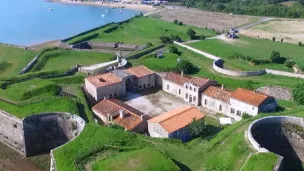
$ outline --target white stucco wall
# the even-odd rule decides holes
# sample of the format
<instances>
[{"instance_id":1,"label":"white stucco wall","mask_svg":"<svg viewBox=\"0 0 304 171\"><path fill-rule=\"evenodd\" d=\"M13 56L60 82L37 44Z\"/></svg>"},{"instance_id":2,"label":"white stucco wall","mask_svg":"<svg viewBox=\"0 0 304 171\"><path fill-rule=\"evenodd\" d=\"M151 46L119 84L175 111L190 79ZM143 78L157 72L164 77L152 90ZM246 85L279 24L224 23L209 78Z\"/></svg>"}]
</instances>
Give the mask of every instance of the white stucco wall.
<instances>
[{"instance_id":1,"label":"white stucco wall","mask_svg":"<svg viewBox=\"0 0 304 171\"><path fill-rule=\"evenodd\" d=\"M200 88L191 83L185 83L184 86L184 95L183 97L184 101L188 102L195 105L198 106L200 104L199 93L200 90L198 89ZM187 92L188 96L186 98L186 94ZM190 98L192 98L191 102L190 102ZM194 100L195 97L195 102ZM187 85L187 89L186 87ZM194 90L195 88L195 92Z\"/></svg>"},{"instance_id":2,"label":"white stucco wall","mask_svg":"<svg viewBox=\"0 0 304 171\"><path fill-rule=\"evenodd\" d=\"M99 101L103 99L105 98L103 97L109 98L110 96L110 94L112 94L112 98L113 98L115 93L116 93L118 97L119 96L124 94L125 90L124 86L122 82L114 84L113 84L106 86L102 87L98 87L97 90L97 99L95 100Z\"/></svg>"},{"instance_id":3,"label":"white stucco wall","mask_svg":"<svg viewBox=\"0 0 304 171\"><path fill-rule=\"evenodd\" d=\"M168 133L159 123L155 123L151 122L148 121L148 130L151 137L162 138L169 138L169 134Z\"/></svg>"},{"instance_id":4,"label":"white stucco wall","mask_svg":"<svg viewBox=\"0 0 304 171\"><path fill-rule=\"evenodd\" d=\"M162 89L166 92L176 96L184 99L184 90L183 86L179 85L167 80L163 79L163 84ZM167 89L167 85L169 85L169 89ZM181 92L179 95L179 90L181 90Z\"/></svg>"},{"instance_id":5,"label":"white stucco wall","mask_svg":"<svg viewBox=\"0 0 304 171\"><path fill-rule=\"evenodd\" d=\"M204 107L218 113L221 113L227 115L225 114L229 114L230 110L229 104L225 102L208 96L204 94L202 94L202 99L201 97L202 101L202 107ZM219 110L221 104L222 108L222 110ZM205 99L207 100L207 104L205 104Z\"/></svg>"},{"instance_id":6,"label":"white stucco wall","mask_svg":"<svg viewBox=\"0 0 304 171\"><path fill-rule=\"evenodd\" d=\"M140 86L143 90L144 88L144 84L146 88L150 87L154 87L155 85L155 74L150 74L152 75L149 75L142 77L136 79L137 89L140 89ZM149 83L149 87L148 85Z\"/></svg>"},{"instance_id":7,"label":"white stucco wall","mask_svg":"<svg viewBox=\"0 0 304 171\"><path fill-rule=\"evenodd\" d=\"M230 98L230 102L231 108L235 109L235 116L237 112L237 110L238 110L242 112L242 113L246 113L252 116L256 116L258 113L258 107L248 104L233 98Z\"/></svg>"},{"instance_id":8,"label":"white stucco wall","mask_svg":"<svg viewBox=\"0 0 304 171\"><path fill-rule=\"evenodd\" d=\"M85 80L85 88L90 95L96 100L97 100L97 89L91 82L86 79Z\"/></svg>"}]
</instances>

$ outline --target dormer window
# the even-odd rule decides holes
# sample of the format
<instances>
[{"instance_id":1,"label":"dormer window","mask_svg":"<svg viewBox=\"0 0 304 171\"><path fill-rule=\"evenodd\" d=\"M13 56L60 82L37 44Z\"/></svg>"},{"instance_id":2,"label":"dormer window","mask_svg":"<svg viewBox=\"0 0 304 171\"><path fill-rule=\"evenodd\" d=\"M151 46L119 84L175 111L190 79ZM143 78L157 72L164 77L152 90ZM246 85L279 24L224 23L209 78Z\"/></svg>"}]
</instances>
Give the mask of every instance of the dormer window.
<instances>
[{"instance_id":1,"label":"dormer window","mask_svg":"<svg viewBox=\"0 0 304 171\"><path fill-rule=\"evenodd\" d=\"M107 121L111 122L113 119L114 118L110 115L107 116Z\"/></svg>"}]
</instances>

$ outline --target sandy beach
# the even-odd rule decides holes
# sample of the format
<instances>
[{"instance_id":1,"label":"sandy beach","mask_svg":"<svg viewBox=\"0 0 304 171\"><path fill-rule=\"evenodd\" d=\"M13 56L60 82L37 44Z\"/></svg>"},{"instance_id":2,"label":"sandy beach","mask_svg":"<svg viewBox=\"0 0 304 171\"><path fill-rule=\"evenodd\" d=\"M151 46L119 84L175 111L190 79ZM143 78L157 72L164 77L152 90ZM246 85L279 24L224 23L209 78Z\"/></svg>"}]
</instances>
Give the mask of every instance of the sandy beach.
<instances>
[{"instance_id":1,"label":"sandy beach","mask_svg":"<svg viewBox=\"0 0 304 171\"><path fill-rule=\"evenodd\" d=\"M60 0L49 0L48 2L60 3L71 4L85 5L100 6L108 7L113 8L123 8L135 10L141 11L145 13L152 12L156 10L157 8L151 6L151 5L133 4L126 4L118 2L111 3L93 2L82 2L78 1Z\"/></svg>"}]
</instances>

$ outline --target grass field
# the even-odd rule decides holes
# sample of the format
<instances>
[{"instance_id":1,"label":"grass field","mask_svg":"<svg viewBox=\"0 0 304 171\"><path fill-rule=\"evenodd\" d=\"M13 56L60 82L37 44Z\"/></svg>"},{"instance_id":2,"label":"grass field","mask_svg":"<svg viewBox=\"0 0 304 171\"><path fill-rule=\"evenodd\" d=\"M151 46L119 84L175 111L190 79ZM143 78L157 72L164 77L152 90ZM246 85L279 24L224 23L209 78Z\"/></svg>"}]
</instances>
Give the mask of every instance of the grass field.
<instances>
[{"instance_id":1,"label":"grass field","mask_svg":"<svg viewBox=\"0 0 304 171\"><path fill-rule=\"evenodd\" d=\"M262 167L263 169L264 170L272 170L277 162L278 158L276 154L272 153L256 153L258 154L253 154L248 161L248 162L242 170L245 171L260 171Z\"/></svg>"},{"instance_id":2,"label":"grass field","mask_svg":"<svg viewBox=\"0 0 304 171\"><path fill-rule=\"evenodd\" d=\"M163 35L169 35L171 34L180 36L184 40L190 40L189 36L186 34L188 28L193 28L197 33L197 35L213 36L216 34L210 30L200 29L195 27L182 25L184 26L177 25L172 22L166 22L158 19L148 18L134 18L128 22L121 25L115 24L109 25L96 31L91 32L87 34L74 38L68 41L69 44L73 44L83 38L93 34L98 33L98 36L91 39L91 41L112 42L122 42L130 44L144 45L148 42L159 45L160 41L159 37ZM117 27L117 28L108 33L106 33L103 31Z\"/></svg>"},{"instance_id":3,"label":"grass field","mask_svg":"<svg viewBox=\"0 0 304 171\"><path fill-rule=\"evenodd\" d=\"M240 33L243 35L256 38L259 36L261 38L266 38L271 40L273 38L271 37L276 37L276 40L279 41L283 38L284 42L293 43L297 44L300 40L301 41L303 42L304 38L304 20L302 19L279 19L271 21L270 21L260 24L249 29L243 30Z\"/></svg>"},{"instance_id":4,"label":"grass field","mask_svg":"<svg viewBox=\"0 0 304 171\"><path fill-rule=\"evenodd\" d=\"M174 162L169 159L163 154L154 149L150 149L146 148L144 149L136 150L128 152L124 152L122 153L118 156L111 157L107 159L103 160L100 161L94 164L92 168L93 171L118 171L122 170L135 171L161 171L159 170L166 171L178 171L179 169L174 163Z\"/></svg>"},{"instance_id":5,"label":"grass field","mask_svg":"<svg viewBox=\"0 0 304 171\"><path fill-rule=\"evenodd\" d=\"M115 56L116 55L108 53L88 52L74 51L70 50L58 49L53 49L55 50L48 51L43 54L39 59L37 63L33 68L32 71L40 71L61 70L67 70L73 67L78 64L83 66L95 64L100 63L107 62L111 60L114 60Z\"/></svg>"},{"instance_id":6,"label":"grass field","mask_svg":"<svg viewBox=\"0 0 304 171\"><path fill-rule=\"evenodd\" d=\"M291 44L279 43L278 42L274 43L272 41L263 39L256 39L245 37L241 37L240 39L225 41L218 39L206 40L189 44L193 47L210 53L219 56L223 58L225 62L225 67L231 68L237 70L249 70L267 68L277 69L290 71L292 69L285 68L283 64L274 64L254 65L250 65L249 62L232 57L231 56L235 54L240 54L240 55L253 57L259 59L270 59L271 51L275 50L280 52L282 57L290 58L294 60L299 66L304 66L304 59L302 54L304 54L304 48L296 45Z\"/></svg>"},{"instance_id":7,"label":"grass field","mask_svg":"<svg viewBox=\"0 0 304 171\"><path fill-rule=\"evenodd\" d=\"M0 75L3 76L16 76L39 52L35 52L30 50L27 50L19 48L9 47L0 45Z\"/></svg>"}]
</instances>

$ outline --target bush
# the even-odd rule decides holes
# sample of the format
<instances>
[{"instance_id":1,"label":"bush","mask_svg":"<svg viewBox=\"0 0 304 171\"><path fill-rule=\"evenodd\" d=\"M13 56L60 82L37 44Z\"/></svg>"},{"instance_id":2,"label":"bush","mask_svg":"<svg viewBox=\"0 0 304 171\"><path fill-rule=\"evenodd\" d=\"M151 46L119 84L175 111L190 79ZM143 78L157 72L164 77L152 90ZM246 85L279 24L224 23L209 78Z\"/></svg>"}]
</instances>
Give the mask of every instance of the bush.
<instances>
[{"instance_id":1,"label":"bush","mask_svg":"<svg viewBox=\"0 0 304 171\"><path fill-rule=\"evenodd\" d=\"M196 37L196 33L193 29L189 28L187 31L187 35L192 39L195 39Z\"/></svg>"},{"instance_id":2,"label":"bush","mask_svg":"<svg viewBox=\"0 0 304 171\"><path fill-rule=\"evenodd\" d=\"M172 53L179 55L180 53L177 47L173 45L169 46L169 51Z\"/></svg>"},{"instance_id":3,"label":"bush","mask_svg":"<svg viewBox=\"0 0 304 171\"><path fill-rule=\"evenodd\" d=\"M280 64L285 62L286 60L286 58L280 56L280 52L276 51L272 51L270 57L271 62Z\"/></svg>"},{"instance_id":4,"label":"bush","mask_svg":"<svg viewBox=\"0 0 304 171\"><path fill-rule=\"evenodd\" d=\"M154 45L150 42L147 42L146 47L148 48Z\"/></svg>"},{"instance_id":5,"label":"bush","mask_svg":"<svg viewBox=\"0 0 304 171\"><path fill-rule=\"evenodd\" d=\"M168 36L162 35L164 36L160 36L160 39L162 43L167 44L171 43L174 41Z\"/></svg>"},{"instance_id":6,"label":"bush","mask_svg":"<svg viewBox=\"0 0 304 171\"><path fill-rule=\"evenodd\" d=\"M204 127L203 120L199 120L193 119L190 125L189 126L190 131L191 135L192 136L196 137L197 136L202 136L204 132Z\"/></svg>"},{"instance_id":7,"label":"bush","mask_svg":"<svg viewBox=\"0 0 304 171\"><path fill-rule=\"evenodd\" d=\"M299 104L302 105L304 105L304 83L296 85L292 92L294 101Z\"/></svg>"},{"instance_id":8,"label":"bush","mask_svg":"<svg viewBox=\"0 0 304 171\"><path fill-rule=\"evenodd\" d=\"M251 115L247 114L248 113L243 113L242 118L243 119L247 119L251 118Z\"/></svg>"},{"instance_id":9,"label":"bush","mask_svg":"<svg viewBox=\"0 0 304 171\"><path fill-rule=\"evenodd\" d=\"M175 19L173 22L175 23L173 24L178 24L178 20Z\"/></svg>"},{"instance_id":10,"label":"bush","mask_svg":"<svg viewBox=\"0 0 304 171\"><path fill-rule=\"evenodd\" d=\"M205 35L201 35L198 37L202 40L205 40L206 38L206 36Z\"/></svg>"},{"instance_id":11,"label":"bush","mask_svg":"<svg viewBox=\"0 0 304 171\"><path fill-rule=\"evenodd\" d=\"M177 70L179 71L182 71L186 74L192 73L195 69L194 65L190 62L186 60L182 59L178 62L177 66Z\"/></svg>"},{"instance_id":12,"label":"bush","mask_svg":"<svg viewBox=\"0 0 304 171\"><path fill-rule=\"evenodd\" d=\"M303 46L302 42L300 40L298 43L298 47L299 45L300 47Z\"/></svg>"},{"instance_id":13,"label":"bush","mask_svg":"<svg viewBox=\"0 0 304 171\"><path fill-rule=\"evenodd\" d=\"M179 25L183 25L183 22L179 21L178 24Z\"/></svg>"},{"instance_id":14,"label":"bush","mask_svg":"<svg viewBox=\"0 0 304 171\"><path fill-rule=\"evenodd\" d=\"M285 66L289 68L292 68L296 63L291 59L289 59L285 61Z\"/></svg>"},{"instance_id":15,"label":"bush","mask_svg":"<svg viewBox=\"0 0 304 171\"><path fill-rule=\"evenodd\" d=\"M111 33L111 32L116 30L120 27L118 26L113 26L103 31L105 33ZM97 34L98 34L98 33L97 32Z\"/></svg>"}]
</instances>

